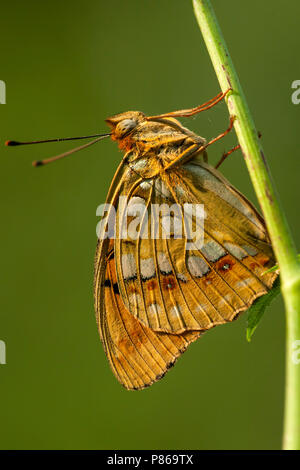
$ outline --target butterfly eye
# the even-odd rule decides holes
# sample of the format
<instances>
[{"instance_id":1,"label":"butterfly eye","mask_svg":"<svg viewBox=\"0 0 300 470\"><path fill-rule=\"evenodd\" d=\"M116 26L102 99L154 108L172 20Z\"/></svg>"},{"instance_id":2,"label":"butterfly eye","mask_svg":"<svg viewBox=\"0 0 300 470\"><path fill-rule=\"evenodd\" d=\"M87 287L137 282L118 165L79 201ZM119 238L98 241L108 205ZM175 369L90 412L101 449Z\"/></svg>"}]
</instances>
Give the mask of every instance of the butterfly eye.
<instances>
[{"instance_id":1,"label":"butterfly eye","mask_svg":"<svg viewBox=\"0 0 300 470\"><path fill-rule=\"evenodd\" d=\"M115 132L119 137L122 137L131 130L137 125L137 121L134 119L124 119L118 123L116 127Z\"/></svg>"}]
</instances>

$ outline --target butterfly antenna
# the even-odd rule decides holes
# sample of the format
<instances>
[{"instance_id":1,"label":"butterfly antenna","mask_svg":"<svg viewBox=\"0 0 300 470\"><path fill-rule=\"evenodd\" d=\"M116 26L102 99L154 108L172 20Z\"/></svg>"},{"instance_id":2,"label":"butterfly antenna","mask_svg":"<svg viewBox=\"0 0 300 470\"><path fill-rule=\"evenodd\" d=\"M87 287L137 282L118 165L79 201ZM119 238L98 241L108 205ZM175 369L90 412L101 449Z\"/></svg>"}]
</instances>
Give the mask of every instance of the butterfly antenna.
<instances>
[{"instance_id":1,"label":"butterfly antenna","mask_svg":"<svg viewBox=\"0 0 300 470\"><path fill-rule=\"evenodd\" d=\"M79 140L91 138L94 138L102 136L108 136L111 134L109 133L105 134L96 134L92 135L75 137L61 138L50 139L33 141L24 141L26 142L19 141L9 140L5 142L6 147L7 146L12 146L27 145L43 143L58 142L75 140Z\"/></svg>"},{"instance_id":2,"label":"butterfly antenna","mask_svg":"<svg viewBox=\"0 0 300 470\"><path fill-rule=\"evenodd\" d=\"M11 146L26 145L33 144L66 141L84 139L96 137L97 138L90 142L63 153L47 159L34 161L32 164L34 166L41 166L63 158L81 150L86 148L107 137L111 135L109 132L105 134L98 134L86 136L77 137L63 138L51 139L35 141L22 142L9 140L4 145Z\"/></svg>"}]
</instances>

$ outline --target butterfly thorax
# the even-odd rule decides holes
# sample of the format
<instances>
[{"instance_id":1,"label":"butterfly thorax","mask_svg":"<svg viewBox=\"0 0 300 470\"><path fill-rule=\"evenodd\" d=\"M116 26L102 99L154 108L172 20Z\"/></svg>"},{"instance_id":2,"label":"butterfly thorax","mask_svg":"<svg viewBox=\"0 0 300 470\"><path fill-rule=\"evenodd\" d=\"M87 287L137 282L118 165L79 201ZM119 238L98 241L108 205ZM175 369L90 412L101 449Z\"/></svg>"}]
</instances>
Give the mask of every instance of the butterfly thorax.
<instances>
[{"instance_id":1,"label":"butterfly thorax","mask_svg":"<svg viewBox=\"0 0 300 470\"><path fill-rule=\"evenodd\" d=\"M127 161L134 164L139 169L147 168L147 177L157 173L159 170L164 168L194 145L201 145L205 143L205 139L195 134L182 126L180 122L173 118L168 118L152 121L142 113L138 112L128 112L120 114L108 119L107 122L112 129L111 134L111 139L118 142L120 149L126 152Z\"/></svg>"}]
</instances>

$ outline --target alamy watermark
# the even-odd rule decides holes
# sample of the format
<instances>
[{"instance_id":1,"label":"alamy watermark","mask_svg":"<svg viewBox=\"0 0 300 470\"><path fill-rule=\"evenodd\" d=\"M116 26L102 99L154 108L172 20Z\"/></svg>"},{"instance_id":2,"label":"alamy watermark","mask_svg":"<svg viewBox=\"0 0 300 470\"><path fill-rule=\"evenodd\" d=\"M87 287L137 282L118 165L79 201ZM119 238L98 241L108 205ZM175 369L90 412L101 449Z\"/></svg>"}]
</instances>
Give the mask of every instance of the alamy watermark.
<instances>
[{"instance_id":1,"label":"alamy watermark","mask_svg":"<svg viewBox=\"0 0 300 470\"><path fill-rule=\"evenodd\" d=\"M292 353L292 362L296 365L300 364L300 340L297 340L293 342L292 345L293 352Z\"/></svg>"},{"instance_id":2,"label":"alamy watermark","mask_svg":"<svg viewBox=\"0 0 300 470\"><path fill-rule=\"evenodd\" d=\"M291 98L292 103L297 105L298 104L300 103L300 80L294 80L291 85L291 88L296 90L292 93Z\"/></svg>"},{"instance_id":3,"label":"alamy watermark","mask_svg":"<svg viewBox=\"0 0 300 470\"><path fill-rule=\"evenodd\" d=\"M114 206L110 204L103 204L99 205L96 211L96 215L102 217L96 228L97 238L102 239L110 238L127 239L135 240L142 239L180 239L184 238L186 241L186 250L193 250L201 248L204 242L204 225L205 213L203 204L194 204L186 203L182 205L176 204L169 205L165 203L161 204L152 204L146 205L145 200L139 197L133 197L128 201L127 196L120 196L117 211Z\"/></svg>"},{"instance_id":4,"label":"alamy watermark","mask_svg":"<svg viewBox=\"0 0 300 470\"><path fill-rule=\"evenodd\" d=\"M6 104L6 83L2 80L0 80L0 104Z\"/></svg>"},{"instance_id":5,"label":"alamy watermark","mask_svg":"<svg viewBox=\"0 0 300 470\"><path fill-rule=\"evenodd\" d=\"M6 343L2 340L0 340L0 366L2 363L2 365L6 364Z\"/></svg>"}]
</instances>

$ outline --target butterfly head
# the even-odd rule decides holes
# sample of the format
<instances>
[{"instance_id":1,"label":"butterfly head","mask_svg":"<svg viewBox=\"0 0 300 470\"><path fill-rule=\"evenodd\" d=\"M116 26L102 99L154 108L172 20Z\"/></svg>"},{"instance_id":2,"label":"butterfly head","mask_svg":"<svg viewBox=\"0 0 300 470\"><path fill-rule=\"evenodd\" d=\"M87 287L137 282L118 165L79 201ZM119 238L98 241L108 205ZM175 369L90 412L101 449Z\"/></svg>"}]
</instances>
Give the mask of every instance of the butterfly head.
<instances>
[{"instance_id":1,"label":"butterfly head","mask_svg":"<svg viewBox=\"0 0 300 470\"><path fill-rule=\"evenodd\" d=\"M121 148L128 147L130 141L129 137L136 128L140 124L145 120L145 116L143 113L136 111L130 111L121 113L106 119L107 124L111 127L111 138L118 141L121 147ZM125 144L124 140L126 140L126 146Z\"/></svg>"}]
</instances>

